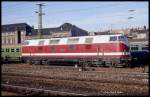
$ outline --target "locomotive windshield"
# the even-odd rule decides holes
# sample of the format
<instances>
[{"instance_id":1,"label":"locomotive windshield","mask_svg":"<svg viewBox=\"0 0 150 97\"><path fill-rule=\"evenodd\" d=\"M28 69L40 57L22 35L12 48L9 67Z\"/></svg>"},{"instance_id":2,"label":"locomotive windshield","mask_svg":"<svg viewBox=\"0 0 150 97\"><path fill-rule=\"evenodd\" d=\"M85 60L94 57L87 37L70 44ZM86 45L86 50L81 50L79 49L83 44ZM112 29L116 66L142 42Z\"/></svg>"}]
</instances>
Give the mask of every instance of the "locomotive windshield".
<instances>
[{"instance_id":1,"label":"locomotive windshield","mask_svg":"<svg viewBox=\"0 0 150 97\"><path fill-rule=\"evenodd\" d=\"M124 36L119 36L118 39L120 41L126 41L126 40Z\"/></svg>"}]
</instances>

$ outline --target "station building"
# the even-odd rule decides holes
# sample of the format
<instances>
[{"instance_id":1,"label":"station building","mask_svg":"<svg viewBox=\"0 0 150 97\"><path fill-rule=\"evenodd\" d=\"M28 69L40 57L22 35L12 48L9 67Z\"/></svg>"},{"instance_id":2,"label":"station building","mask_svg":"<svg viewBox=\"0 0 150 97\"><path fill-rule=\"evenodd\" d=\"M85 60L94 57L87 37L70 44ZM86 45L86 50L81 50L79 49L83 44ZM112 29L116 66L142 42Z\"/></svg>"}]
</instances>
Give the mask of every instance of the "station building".
<instances>
[{"instance_id":1,"label":"station building","mask_svg":"<svg viewBox=\"0 0 150 97\"><path fill-rule=\"evenodd\" d=\"M15 23L17 24L12 24L2 25L2 38L1 36L2 41L2 45L12 45L24 43L22 42L27 39L32 39L39 38L39 35L37 35L38 30L33 27L32 27L26 23ZM46 38L59 37L71 37L80 36L84 36L88 35L88 32L76 26L69 23L65 23L59 26L60 27L50 28L43 28L42 31L42 38Z\"/></svg>"}]
</instances>

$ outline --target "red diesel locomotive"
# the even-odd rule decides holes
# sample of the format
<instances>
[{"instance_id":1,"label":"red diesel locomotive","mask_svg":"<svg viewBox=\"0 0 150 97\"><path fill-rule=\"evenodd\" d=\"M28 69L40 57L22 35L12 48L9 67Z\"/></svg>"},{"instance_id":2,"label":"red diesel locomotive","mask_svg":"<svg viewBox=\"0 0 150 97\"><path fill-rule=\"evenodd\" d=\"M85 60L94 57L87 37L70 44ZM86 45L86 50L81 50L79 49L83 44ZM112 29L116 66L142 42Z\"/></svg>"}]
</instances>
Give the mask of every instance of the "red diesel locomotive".
<instances>
[{"instance_id":1,"label":"red diesel locomotive","mask_svg":"<svg viewBox=\"0 0 150 97\"><path fill-rule=\"evenodd\" d=\"M22 57L25 61L30 63L31 64L51 64L55 62L61 63L65 62L77 64L82 60L88 64L89 65L95 65L95 64L99 66L128 66L129 64L130 57L129 46L127 37L122 34L116 34L114 35L105 35L89 36L71 37L59 38L43 39L39 39L25 40L23 45L22 46Z\"/></svg>"}]
</instances>

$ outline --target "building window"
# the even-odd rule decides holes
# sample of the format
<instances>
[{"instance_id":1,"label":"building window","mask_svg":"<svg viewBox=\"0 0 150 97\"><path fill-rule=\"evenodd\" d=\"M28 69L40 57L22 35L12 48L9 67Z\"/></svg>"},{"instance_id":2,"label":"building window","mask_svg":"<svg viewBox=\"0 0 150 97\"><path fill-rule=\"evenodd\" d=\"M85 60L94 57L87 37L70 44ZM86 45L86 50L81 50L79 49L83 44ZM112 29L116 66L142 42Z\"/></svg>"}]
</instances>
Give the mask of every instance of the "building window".
<instances>
[{"instance_id":1,"label":"building window","mask_svg":"<svg viewBox=\"0 0 150 97\"><path fill-rule=\"evenodd\" d=\"M23 45L29 45L29 41L24 41Z\"/></svg>"},{"instance_id":2,"label":"building window","mask_svg":"<svg viewBox=\"0 0 150 97\"><path fill-rule=\"evenodd\" d=\"M110 41L116 41L117 39L117 37L115 36L111 36L110 39Z\"/></svg>"},{"instance_id":3,"label":"building window","mask_svg":"<svg viewBox=\"0 0 150 97\"><path fill-rule=\"evenodd\" d=\"M79 39L80 38L70 38L72 39L68 39L67 42L69 44L74 44L78 43Z\"/></svg>"},{"instance_id":4,"label":"building window","mask_svg":"<svg viewBox=\"0 0 150 97\"><path fill-rule=\"evenodd\" d=\"M12 38L10 38L10 44L12 44Z\"/></svg>"},{"instance_id":5,"label":"building window","mask_svg":"<svg viewBox=\"0 0 150 97\"><path fill-rule=\"evenodd\" d=\"M6 37L6 44L8 44L8 39Z\"/></svg>"},{"instance_id":6,"label":"building window","mask_svg":"<svg viewBox=\"0 0 150 97\"><path fill-rule=\"evenodd\" d=\"M58 44L60 40L58 39L54 40L50 40L50 42L48 43L53 44Z\"/></svg>"},{"instance_id":7,"label":"building window","mask_svg":"<svg viewBox=\"0 0 150 97\"><path fill-rule=\"evenodd\" d=\"M85 41L85 43L92 43L93 42L93 38L86 38Z\"/></svg>"},{"instance_id":8,"label":"building window","mask_svg":"<svg viewBox=\"0 0 150 97\"><path fill-rule=\"evenodd\" d=\"M2 40L2 44L5 44L5 41L3 37Z\"/></svg>"},{"instance_id":9,"label":"building window","mask_svg":"<svg viewBox=\"0 0 150 97\"><path fill-rule=\"evenodd\" d=\"M44 40L40 40L42 41L39 41L39 45L44 45Z\"/></svg>"}]
</instances>

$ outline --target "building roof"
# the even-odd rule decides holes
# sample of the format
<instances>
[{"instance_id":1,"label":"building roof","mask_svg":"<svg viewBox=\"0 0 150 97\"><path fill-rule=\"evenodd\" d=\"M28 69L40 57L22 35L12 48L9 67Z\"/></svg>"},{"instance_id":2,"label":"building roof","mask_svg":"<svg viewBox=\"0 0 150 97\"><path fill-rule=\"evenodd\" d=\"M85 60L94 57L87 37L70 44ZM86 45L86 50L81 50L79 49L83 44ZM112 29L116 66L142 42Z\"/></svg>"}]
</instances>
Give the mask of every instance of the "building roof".
<instances>
[{"instance_id":1,"label":"building roof","mask_svg":"<svg viewBox=\"0 0 150 97\"><path fill-rule=\"evenodd\" d=\"M95 35L105 35L110 34L110 31L105 31L101 32L94 32Z\"/></svg>"},{"instance_id":2,"label":"building roof","mask_svg":"<svg viewBox=\"0 0 150 97\"><path fill-rule=\"evenodd\" d=\"M19 30L26 30L27 26L28 27L32 29L33 28L28 25L29 24L24 23L14 23L16 24L12 24L2 25L2 32L9 32Z\"/></svg>"},{"instance_id":3,"label":"building roof","mask_svg":"<svg viewBox=\"0 0 150 97\"><path fill-rule=\"evenodd\" d=\"M128 35L130 33L130 29L114 29L113 28L112 33L125 33L123 34Z\"/></svg>"},{"instance_id":4,"label":"building roof","mask_svg":"<svg viewBox=\"0 0 150 97\"><path fill-rule=\"evenodd\" d=\"M64 32L64 31L68 32L73 31L79 29L77 30L88 32L84 30L77 27L76 26L69 23L65 23L59 26L60 27L50 28L43 28L42 31L42 35L49 35L53 33ZM37 35L38 29L33 29L32 31L32 35Z\"/></svg>"},{"instance_id":5,"label":"building roof","mask_svg":"<svg viewBox=\"0 0 150 97\"><path fill-rule=\"evenodd\" d=\"M88 36L88 32L84 30L77 27L76 26L69 23L65 23L59 26L60 27L50 28L43 28L42 31L42 35L50 35L52 33L65 32L63 31L71 32L72 30L73 34L78 33L78 35L82 33L81 32L85 34L86 35L87 34ZM29 35L37 35L38 33L38 29L35 29L28 25L29 24L23 23L14 23L16 24L12 24L2 25L2 32L10 32L18 30L25 30L26 32L27 37Z\"/></svg>"},{"instance_id":6,"label":"building roof","mask_svg":"<svg viewBox=\"0 0 150 97\"><path fill-rule=\"evenodd\" d=\"M58 27L52 28L43 28L42 30L42 34L45 35L49 35L54 32L57 33L57 32L66 31L70 31L73 25L69 23L64 23L64 24ZM36 35L38 31L38 29L33 29L35 30L31 30L33 31L33 35Z\"/></svg>"}]
</instances>

